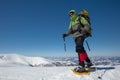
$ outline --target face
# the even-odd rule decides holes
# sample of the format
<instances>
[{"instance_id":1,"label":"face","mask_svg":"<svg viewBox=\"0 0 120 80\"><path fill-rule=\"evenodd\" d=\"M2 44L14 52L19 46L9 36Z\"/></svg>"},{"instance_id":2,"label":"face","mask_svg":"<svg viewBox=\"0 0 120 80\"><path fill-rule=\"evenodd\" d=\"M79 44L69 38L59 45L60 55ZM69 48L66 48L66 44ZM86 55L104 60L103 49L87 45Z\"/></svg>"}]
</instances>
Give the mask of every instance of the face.
<instances>
[{"instance_id":1,"label":"face","mask_svg":"<svg viewBox=\"0 0 120 80\"><path fill-rule=\"evenodd\" d=\"M70 12L69 15L71 18L74 14L74 12Z\"/></svg>"}]
</instances>

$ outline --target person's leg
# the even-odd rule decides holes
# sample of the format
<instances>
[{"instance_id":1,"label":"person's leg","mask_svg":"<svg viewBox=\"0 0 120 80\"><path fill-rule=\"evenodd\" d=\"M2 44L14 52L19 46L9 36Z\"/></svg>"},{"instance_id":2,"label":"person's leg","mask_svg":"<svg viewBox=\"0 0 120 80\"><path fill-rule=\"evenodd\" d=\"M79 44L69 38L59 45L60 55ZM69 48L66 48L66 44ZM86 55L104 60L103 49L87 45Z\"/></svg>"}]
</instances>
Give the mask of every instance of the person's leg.
<instances>
[{"instance_id":1,"label":"person's leg","mask_svg":"<svg viewBox=\"0 0 120 80\"><path fill-rule=\"evenodd\" d=\"M84 38L85 37L80 37L75 40L76 46L76 51L78 54L79 65L83 67L85 67L85 64L84 63L86 58L84 54L85 51L83 46Z\"/></svg>"},{"instance_id":2,"label":"person's leg","mask_svg":"<svg viewBox=\"0 0 120 80\"><path fill-rule=\"evenodd\" d=\"M78 58L79 64L81 67L85 67L85 62L84 64L85 59L84 58L84 54L80 53L78 53Z\"/></svg>"},{"instance_id":3,"label":"person's leg","mask_svg":"<svg viewBox=\"0 0 120 80\"><path fill-rule=\"evenodd\" d=\"M84 63L86 60L87 64L86 63L87 67L93 66L92 65L92 64L88 56L86 51L85 50L83 45L85 38L84 37L80 37L75 40L76 46L76 52L78 53L78 57L79 65L83 67L85 67L85 63Z\"/></svg>"},{"instance_id":4,"label":"person's leg","mask_svg":"<svg viewBox=\"0 0 120 80\"><path fill-rule=\"evenodd\" d=\"M86 67L89 67L93 65L90 60L86 52L84 52L84 53L86 64L85 63Z\"/></svg>"}]
</instances>

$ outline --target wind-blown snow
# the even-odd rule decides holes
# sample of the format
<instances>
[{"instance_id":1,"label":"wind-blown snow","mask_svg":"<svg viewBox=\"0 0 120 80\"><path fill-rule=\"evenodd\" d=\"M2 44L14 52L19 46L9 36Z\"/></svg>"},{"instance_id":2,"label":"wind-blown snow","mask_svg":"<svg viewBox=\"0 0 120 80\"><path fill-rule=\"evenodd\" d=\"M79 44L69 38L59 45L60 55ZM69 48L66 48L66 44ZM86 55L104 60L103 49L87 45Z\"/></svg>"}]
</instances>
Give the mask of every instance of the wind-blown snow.
<instances>
[{"instance_id":1,"label":"wind-blown snow","mask_svg":"<svg viewBox=\"0 0 120 80\"><path fill-rule=\"evenodd\" d=\"M119 63L118 65L98 65L96 66L102 68L92 72L91 71L90 75L77 75L73 74L71 70L69 70L73 68L76 66L59 66L57 67L53 65L56 64L54 61L44 58L40 57L28 57L20 55L13 54L5 55L7 54L2 55L4 54L0 55L0 80L119 80L120 78L120 67ZM46 67L43 65L49 65L48 64L53 66L50 67ZM31 66L39 66L37 67L29 67ZM101 77L101 79L98 79L98 77ZM68 61L68 63L69 63L71 64L72 63ZM61 62L60 60L61 63L65 63L66 62ZM57 64L59 62L59 61L58 60ZM37 65L42 65L40 66Z\"/></svg>"}]
</instances>

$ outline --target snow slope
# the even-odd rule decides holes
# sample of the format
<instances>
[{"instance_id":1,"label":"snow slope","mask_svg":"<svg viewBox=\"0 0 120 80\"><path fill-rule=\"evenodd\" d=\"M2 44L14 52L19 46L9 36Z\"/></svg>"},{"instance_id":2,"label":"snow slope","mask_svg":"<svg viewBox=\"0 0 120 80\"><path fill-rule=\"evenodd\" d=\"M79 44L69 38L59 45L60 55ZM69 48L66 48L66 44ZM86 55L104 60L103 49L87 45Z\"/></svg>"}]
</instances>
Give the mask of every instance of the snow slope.
<instances>
[{"instance_id":1,"label":"snow slope","mask_svg":"<svg viewBox=\"0 0 120 80\"><path fill-rule=\"evenodd\" d=\"M27 57L22 55L14 54L0 54L0 66L21 66L19 65L24 66L42 66L49 65L53 65L51 60L46 59L41 57Z\"/></svg>"},{"instance_id":2,"label":"snow slope","mask_svg":"<svg viewBox=\"0 0 120 80\"><path fill-rule=\"evenodd\" d=\"M32 66L32 67L36 66L40 67L38 66L57 66L72 65L76 65L76 63L71 61L57 60L53 60L41 57L29 57L21 55L15 54L0 54L0 66L21 66L19 65L24 66Z\"/></svg>"},{"instance_id":3,"label":"snow slope","mask_svg":"<svg viewBox=\"0 0 120 80\"><path fill-rule=\"evenodd\" d=\"M74 67L0 67L0 80L99 80L98 77L98 73L100 77L101 75L102 79L100 80L119 80L120 76L119 73L120 75L120 66L115 66L115 69L105 70L107 69L99 70L96 72L91 72L91 74L89 75L80 75L82 76L75 75L69 70L72 68Z\"/></svg>"}]
</instances>

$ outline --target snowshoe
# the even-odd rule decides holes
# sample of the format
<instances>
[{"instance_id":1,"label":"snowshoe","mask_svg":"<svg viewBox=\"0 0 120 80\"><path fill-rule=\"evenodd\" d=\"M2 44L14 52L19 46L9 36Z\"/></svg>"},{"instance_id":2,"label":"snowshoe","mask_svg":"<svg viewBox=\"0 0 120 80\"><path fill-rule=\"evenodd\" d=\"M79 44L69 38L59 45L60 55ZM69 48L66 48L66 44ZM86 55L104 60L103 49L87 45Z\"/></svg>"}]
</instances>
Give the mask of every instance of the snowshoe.
<instances>
[{"instance_id":1,"label":"snowshoe","mask_svg":"<svg viewBox=\"0 0 120 80\"><path fill-rule=\"evenodd\" d=\"M96 69L96 67L88 67L84 69L87 71L95 71Z\"/></svg>"},{"instance_id":2,"label":"snowshoe","mask_svg":"<svg viewBox=\"0 0 120 80\"><path fill-rule=\"evenodd\" d=\"M90 75L91 70L92 71L95 71L96 69L96 67L92 67L86 68L77 67L73 69L70 70L74 73L72 74L79 75Z\"/></svg>"},{"instance_id":3,"label":"snowshoe","mask_svg":"<svg viewBox=\"0 0 120 80\"><path fill-rule=\"evenodd\" d=\"M90 73L90 72L85 70L85 68L77 67L73 69L70 70L74 73L72 74L79 75L89 75Z\"/></svg>"}]
</instances>

